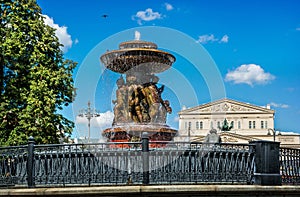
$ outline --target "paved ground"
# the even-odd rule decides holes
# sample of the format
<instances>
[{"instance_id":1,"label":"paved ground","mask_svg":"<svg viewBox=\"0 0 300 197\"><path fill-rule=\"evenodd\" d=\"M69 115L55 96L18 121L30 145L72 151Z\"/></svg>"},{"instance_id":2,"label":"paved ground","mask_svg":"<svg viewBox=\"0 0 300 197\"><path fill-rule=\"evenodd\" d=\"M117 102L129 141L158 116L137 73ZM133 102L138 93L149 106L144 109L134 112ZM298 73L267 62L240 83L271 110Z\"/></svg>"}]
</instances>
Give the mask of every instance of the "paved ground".
<instances>
[{"instance_id":1,"label":"paved ground","mask_svg":"<svg viewBox=\"0 0 300 197\"><path fill-rule=\"evenodd\" d=\"M76 187L54 188L25 188L15 189L17 188L8 189L4 188L0 189L0 196L117 196L121 197L134 196L141 196L145 197L156 196L163 196L161 197L170 196L178 196L183 197L189 196L193 197L200 196L222 196L226 197L233 196L245 196L249 197L264 196L262 197L270 196L275 197L273 196L290 197L296 197L300 196L300 186L268 186L246 185L152 185L148 186L111 186L89 187Z\"/></svg>"}]
</instances>

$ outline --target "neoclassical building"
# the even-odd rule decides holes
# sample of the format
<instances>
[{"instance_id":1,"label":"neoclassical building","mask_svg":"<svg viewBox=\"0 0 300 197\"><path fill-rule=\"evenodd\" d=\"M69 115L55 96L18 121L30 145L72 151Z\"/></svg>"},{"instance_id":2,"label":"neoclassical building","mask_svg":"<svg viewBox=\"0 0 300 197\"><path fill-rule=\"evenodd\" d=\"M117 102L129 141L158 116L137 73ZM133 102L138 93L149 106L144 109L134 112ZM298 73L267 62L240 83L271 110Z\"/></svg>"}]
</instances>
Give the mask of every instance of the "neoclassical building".
<instances>
[{"instance_id":1,"label":"neoclassical building","mask_svg":"<svg viewBox=\"0 0 300 197\"><path fill-rule=\"evenodd\" d=\"M191 141L203 141L205 137L212 128L216 129L221 137L222 142L228 142L247 143L253 140L271 140L280 141L282 146L289 147L300 148L300 135L296 133L291 133L279 131L275 131L274 126L274 117L275 111L271 109L269 105L263 107L250 104L225 98L223 99L182 110L178 113L179 117L179 128L177 137L173 140L178 141L190 140ZM228 129L224 131L224 127Z\"/></svg>"}]
</instances>

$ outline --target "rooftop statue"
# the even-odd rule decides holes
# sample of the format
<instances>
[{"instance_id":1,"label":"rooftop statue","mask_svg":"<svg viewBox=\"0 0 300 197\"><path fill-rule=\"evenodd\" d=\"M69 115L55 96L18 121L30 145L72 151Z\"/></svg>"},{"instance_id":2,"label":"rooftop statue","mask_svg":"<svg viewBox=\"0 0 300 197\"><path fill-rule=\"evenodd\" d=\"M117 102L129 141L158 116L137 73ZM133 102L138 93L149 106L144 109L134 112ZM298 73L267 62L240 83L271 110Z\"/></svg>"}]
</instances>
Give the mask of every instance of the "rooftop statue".
<instances>
[{"instance_id":1,"label":"rooftop statue","mask_svg":"<svg viewBox=\"0 0 300 197\"><path fill-rule=\"evenodd\" d=\"M229 126L229 124L226 118L225 118L221 127L219 126L218 128L222 131L230 131L233 127L233 122L232 120Z\"/></svg>"}]
</instances>

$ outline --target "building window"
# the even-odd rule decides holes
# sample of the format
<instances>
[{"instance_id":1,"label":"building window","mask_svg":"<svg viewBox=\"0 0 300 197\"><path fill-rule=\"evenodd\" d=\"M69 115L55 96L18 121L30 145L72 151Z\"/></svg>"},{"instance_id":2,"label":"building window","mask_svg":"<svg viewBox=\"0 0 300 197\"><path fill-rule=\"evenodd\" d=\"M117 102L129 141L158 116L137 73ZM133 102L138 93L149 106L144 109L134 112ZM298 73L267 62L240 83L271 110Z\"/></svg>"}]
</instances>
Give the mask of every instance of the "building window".
<instances>
[{"instance_id":1,"label":"building window","mask_svg":"<svg viewBox=\"0 0 300 197\"><path fill-rule=\"evenodd\" d=\"M196 125L196 130L200 129L199 128L199 122L197 120Z\"/></svg>"},{"instance_id":2,"label":"building window","mask_svg":"<svg viewBox=\"0 0 300 197\"><path fill-rule=\"evenodd\" d=\"M257 122L253 121L253 129L257 128L256 127L256 123Z\"/></svg>"},{"instance_id":3,"label":"building window","mask_svg":"<svg viewBox=\"0 0 300 197\"><path fill-rule=\"evenodd\" d=\"M213 127L213 122L212 120L210 126L212 130Z\"/></svg>"},{"instance_id":4,"label":"building window","mask_svg":"<svg viewBox=\"0 0 300 197\"><path fill-rule=\"evenodd\" d=\"M200 128L202 131L203 127L203 122L201 120L200 124Z\"/></svg>"},{"instance_id":5,"label":"building window","mask_svg":"<svg viewBox=\"0 0 300 197\"><path fill-rule=\"evenodd\" d=\"M266 120L265 123L265 128L268 128L268 125Z\"/></svg>"},{"instance_id":6,"label":"building window","mask_svg":"<svg viewBox=\"0 0 300 197\"><path fill-rule=\"evenodd\" d=\"M191 130L191 122L188 122L188 130Z\"/></svg>"},{"instance_id":7,"label":"building window","mask_svg":"<svg viewBox=\"0 0 300 197\"><path fill-rule=\"evenodd\" d=\"M253 128L252 127L252 121L249 121L249 129Z\"/></svg>"},{"instance_id":8,"label":"building window","mask_svg":"<svg viewBox=\"0 0 300 197\"><path fill-rule=\"evenodd\" d=\"M220 128L220 121L217 122L217 127Z\"/></svg>"},{"instance_id":9,"label":"building window","mask_svg":"<svg viewBox=\"0 0 300 197\"><path fill-rule=\"evenodd\" d=\"M242 122L238 121L238 129L241 129L241 123Z\"/></svg>"},{"instance_id":10,"label":"building window","mask_svg":"<svg viewBox=\"0 0 300 197\"><path fill-rule=\"evenodd\" d=\"M183 128L187 129L187 122L185 122L185 127Z\"/></svg>"},{"instance_id":11,"label":"building window","mask_svg":"<svg viewBox=\"0 0 300 197\"><path fill-rule=\"evenodd\" d=\"M234 129L234 120L233 122L232 120L230 124L232 125L232 129Z\"/></svg>"},{"instance_id":12,"label":"building window","mask_svg":"<svg viewBox=\"0 0 300 197\"><path fill-rule=\"evenodd\" d=\"M261 121L261 129L264 129L264 121Z\"/></svg>"}]
</instances>

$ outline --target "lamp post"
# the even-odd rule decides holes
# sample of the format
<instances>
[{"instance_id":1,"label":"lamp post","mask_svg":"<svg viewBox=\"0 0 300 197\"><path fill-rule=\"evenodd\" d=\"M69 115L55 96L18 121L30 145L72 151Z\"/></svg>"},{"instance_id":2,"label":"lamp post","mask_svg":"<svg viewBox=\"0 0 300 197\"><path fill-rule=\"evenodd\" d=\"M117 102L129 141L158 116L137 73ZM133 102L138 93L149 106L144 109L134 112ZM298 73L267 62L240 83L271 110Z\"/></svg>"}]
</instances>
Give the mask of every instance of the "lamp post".
<instances>
[{"instance_id":1,"label":"lamp post","mask_svg":"<svg viewBox=\"0 0 300 197\"><path fill-rule=\"evenodd\" d=\"M273 136L273 140L275 143L275 139L276 131L274 129L270 128L269 127L267 135L271 135L270 131L271 131ZM278 135L281 135L280 131L278 131Z\"/></svg>"},{"instance_id":2,"label":"lamp post","mask_svg":"<svg viewBox=\"0 0 300 197\"><path fill-rule=\"evenodd\" d=\"M80 117L86 117L88 121L88 143L90 143L90 123L91 119L95 117L99 117L100 116L100 112L99 114L95 109L91 109L91 105L90 107L91 104L89 100L88 102L88 108L86 109L80 110L79 114L77 115Z\"/></svg>"},{"instance_id":3,"label":"lamp post","mask_svg":"<svg viewBox=\"0 0 300 197\"><path fill-rule=\"evenodd\" d=\"M188 126L188 141L191 142L191 128L192 127Z\"/></svg>"}]
</instances>

